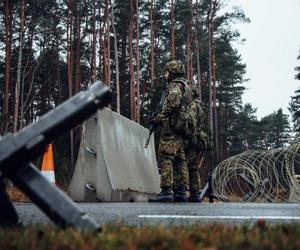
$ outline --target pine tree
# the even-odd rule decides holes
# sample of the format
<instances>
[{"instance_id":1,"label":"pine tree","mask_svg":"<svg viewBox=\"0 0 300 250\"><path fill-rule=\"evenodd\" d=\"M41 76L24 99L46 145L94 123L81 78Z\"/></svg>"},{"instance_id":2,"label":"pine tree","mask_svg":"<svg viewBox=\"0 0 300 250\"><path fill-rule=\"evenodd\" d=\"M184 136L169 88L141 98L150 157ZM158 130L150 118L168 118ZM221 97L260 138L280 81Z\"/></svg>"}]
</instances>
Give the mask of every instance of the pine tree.
<instances>
[{"instance_id":1,"label":"pine tree","mask_svg":"<svg viewBox=\"0 0 300 250\"><path fill-rule=\"evenodd\" d=\"M278 111L266 116L261 119L260 124L262 125L262 129L264 136L263 140L265 145L264 145L266 149L270 149L277 148L285 146L289 142L290 136L290 128L288 119L288 115L284 114L283 113L282 109L279 109Z\"/></svg>"},{"instance_id":2,"label":"pine tree","mask_svg":"<svg viewBox=\"0 0 300 250\"><path fill-rule=\"evenodd\" d=\"M14 1L4 0L6 1L2 1L1 6L2 19L4 20L3 24L5 24L2 28L6 31L2 32L5 40L5 64L4 68L5 68L4 80L4 84L2 92L3 92L3 103L1 115L2 121L3 121L0 130L1 133L6 133L8 129L9 109L9 95L11 91L11 64L12 42L12 23L13 17L12 10L13 12Z\"/></svg>"},{"instance_id":3,"label":"pine tree","mask_svg":"<svg viewBox=\"0 0 300 250\"><path fill-rule=\"evenodd\" d=\"M296 66L295 69L296 73L297 72L295 76L295 80L296 79L300 80L300 66ZM300 62L300 52L297 58L297 60L299 60Z\"/></svg>"},{"instance_id":4,"label":"pine tree","mask_svg":"<svg viewBox=\"0 0 300 250\"><path fill-rule=\"evenodd\" d=\"M111 85L113 93L112 109L146 126L149 118L155 109L166 84L162 76L164 64L174 57L186 65L187 76L190 80L197 79L197 83L200 88L200 94L206 114L212 111L212 103L214 112L213 121L216 147L222 160L239 150L252 147L259 147L257 120L253 117L256 109L242 105L241 98L244 92L246 65L242 64L241 55L232 47L232 42L241 38L232 26L234 22L248 22L242 10L236 9L228 13L223 11L224 6L222 1L210 0L199 1L171 0L132 1L114 0L97 1L93 0L42 0L38 1L26 0L23 39L22 46L20 47L20 1L0 1L1 6L0 17L0 34L4 39L0 41L0 48L5 54L0 54L0 74L1 115L1 133L13 130L13 111L16 107L15 87L18 77L20 85L18 97L19 107L15 120L19 128L30 123L98 78ZM79 141L79 133L75 133L71 140L67 136L57 141L64 150L60 153L67 159L73 151L75 159L77 145ZM252 131L252 138L240 137L246 131ZM210 6L216 13L210 12L211 26L207 21ZM19 75L17 70L18 60L20 64ZM22 48L22 60L18 59ZM208 121L204 127L209 127ZM69 149L74 143L74 149Z\"/></svg>"},{"instance_id":5,"label":"pine tree","mask_svg":"<svg viewBox=\"0 0 300 250\"><path fill-rule=\"evenodd\" d=\"M228 126L229 130L226 134L227 141L224 141L228 143L230 155L234 155L249 149L256 149L256 141L260 138L256 137L259 135L256 132L257 124L258 122L256 116L255 117L256 110L251 104L247 103L241 109L239 113L235 115L235 118L232 124Z\"/></svg>"},{"instance_id":6,"label":"pine tree","mask_svg":"<svg viewBox=\"0 0 300 250\"><path fill-rule=\"evenodd\" d=\"M289 111L291 112L293 121L294 123L294 130L299 133L300 131L300 87L299 89L295 91L295 96L293 96L291 97L291 101L289 104ZM295 78L296 79L300 80L300 66L296 66L295 69L296 73ZM300 62L300 52L297 58Z\"/></svg>"}]
</instances>

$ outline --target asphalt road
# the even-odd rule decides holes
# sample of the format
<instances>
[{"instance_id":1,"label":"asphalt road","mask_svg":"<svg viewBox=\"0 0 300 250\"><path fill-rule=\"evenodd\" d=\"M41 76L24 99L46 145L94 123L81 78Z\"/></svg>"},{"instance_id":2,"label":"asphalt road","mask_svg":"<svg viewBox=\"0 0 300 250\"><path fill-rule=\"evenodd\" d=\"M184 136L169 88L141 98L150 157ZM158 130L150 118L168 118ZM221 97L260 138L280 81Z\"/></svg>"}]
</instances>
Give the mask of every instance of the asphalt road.
<instances>
[{"instance_id":1,"label":"asphalt road","mask_svg":"<svg viewBox=\"0 0 300 250\"><path fill-rule=\"evenodd\" d=\"M168 225L176 225L207 224L221 223L234 225L243 224L252 225L262 218L269 224L277 224L300 223L300 204L282 203L216 203L212 204L206 203L199 204L183 203L137 203L114 203L100 202L98 203L78 203L79 207L86 212L100 224L107 223L121 223L140 226L147 225L156 225L161 224ZM44 224L49 222L46 216L32 203L14 203L20 217L24 224Z\"/></svg>"}]
</instances>

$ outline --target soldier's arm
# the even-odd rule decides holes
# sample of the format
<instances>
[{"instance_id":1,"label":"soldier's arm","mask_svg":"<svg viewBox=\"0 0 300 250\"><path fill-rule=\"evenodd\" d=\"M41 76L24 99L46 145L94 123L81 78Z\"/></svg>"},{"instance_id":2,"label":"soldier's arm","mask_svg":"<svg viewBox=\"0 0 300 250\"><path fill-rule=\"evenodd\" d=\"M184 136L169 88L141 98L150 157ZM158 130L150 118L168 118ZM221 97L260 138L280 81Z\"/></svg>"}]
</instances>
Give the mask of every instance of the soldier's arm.
<instances>
[{"instance_id":1,"label":"soldier's arm","mask_svg":"<svg viewBox=\"0 0 300 250\"><path fill-rule=\"evenodd\" d=\"M182 98L182 93L179 84L174 84L172 85L171 85L166 98L165 102L161 111L157 116L156 118L157 120L161 120L170 116L170 114L174 112L179 109L181 100Z\"/></svg>"}]
</instances>

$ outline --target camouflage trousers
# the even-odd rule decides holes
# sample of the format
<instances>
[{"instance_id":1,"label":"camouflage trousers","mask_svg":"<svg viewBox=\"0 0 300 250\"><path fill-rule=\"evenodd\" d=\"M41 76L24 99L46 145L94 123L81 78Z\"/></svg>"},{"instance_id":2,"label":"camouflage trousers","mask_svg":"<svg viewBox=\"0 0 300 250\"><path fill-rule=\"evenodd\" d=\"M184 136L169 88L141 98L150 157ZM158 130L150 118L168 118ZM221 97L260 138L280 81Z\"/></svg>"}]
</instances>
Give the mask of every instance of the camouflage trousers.
<instances>
[{"instance_id":1,"label":"camouflage trousers","mask_svg":"<svg viewBox=\"0 0 300 250\"><path fill-rule=\"evenodd\" d=\"M185 159L185 153L184 148L183 139L181 135L175 134L167 135L161 134L157 156L158 156L158 166L160 170L161 178L161 185L160 183L161 188L165 187L174 189L173 183L174 173L176 173L176 186L180 185L184 190L188 190L188 170L187 165ZM179 161L184 163L182 164L174 164Z\"/></svg>"},{"instance_id":2,"label":"camouflage trousers","mask_svg":"<svg viewBox=\"0 0 300 250\"><path fill-rule=\"evenodd\" d=\"M200 167L199 165L203 153L198 149L194 147L190 147L186 146L185 149L187 165L188 165L189 177L189 185L190 193L192 194L198 192L200 192L201 186L201 182L199 168Z\"/></svg>"}]
</instances>

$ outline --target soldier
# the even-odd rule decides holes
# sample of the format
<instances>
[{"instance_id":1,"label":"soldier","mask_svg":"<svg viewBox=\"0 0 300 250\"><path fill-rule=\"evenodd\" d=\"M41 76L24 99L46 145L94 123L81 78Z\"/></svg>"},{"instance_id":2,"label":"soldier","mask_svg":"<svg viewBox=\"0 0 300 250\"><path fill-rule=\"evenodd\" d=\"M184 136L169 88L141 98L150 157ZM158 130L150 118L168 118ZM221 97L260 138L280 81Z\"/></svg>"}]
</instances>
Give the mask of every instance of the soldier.
<instances>
[{"instance_id":1,"label":"soldier","mask_svg":"<svg viewBox=\"0 0 300 250\"><path fill-rule=\"evenodd\" d=\"M200 195L201 182L200 177L199 169L201 164L203 155L207 148L207 134L203 130L204 116L204 112L201 106L201 102L199 98L198 89L196 85L192 85L192 95L193 99L191 103L187 109L187 116L188 125L187 134L184 138L185 151L189 172L189 188L190 192L189 201L192 202L201 202Z\"/></svg>"},{"instance_id":2,"label":"soldier","mask_svg":"<svg viewBox=\"0 0 300 250\"><path fill-rule=\"evenodd\" d=\"M174 60L167 63L164 70L164 76L169 84L167 88L166 96L163 102L162 109L150 122L155 125L159 125L161 129L158 153L158 166L160 170L161 178L161 184L160 184L162 191L153 199L148 200L152 202L187 201L188 179L188 170L185 157L183 138L181 131L180 114L184 114L185 109L191 100L191 92L187 80L183 77L185 72L183 63ZM172 190L173 186L173 171L175 166L180 169L175 171L181 174L177 176L178 184L173 196ZM178 164L174 164L175 160Z\"/></svg>"},{"instance_id":3,"label":"soldier","mask_svg":"<svg viewBox=\"0 0 300 250\"><path fill-rule=\"evenodd\" d=\"M196 85L190 83L189 85L192 92L192 100L188 106L187 105L186 111L181 119L184 124L182 127L182 131L184 143L184 147L187 165L188 165L189 187L190 194L189 201L192 202L201 202L200 195L201 191L200 190L201 186L199 169L202 161L203 156L207 146L207 136L203 129L204 118L204 114L199 97L198 90ZM176 171L180 171L185 170L179 167L175 167L173 177L174 175L174 190L180 188L181 182L180 177L182 173Z\"/></svg>"}]
</instances>

